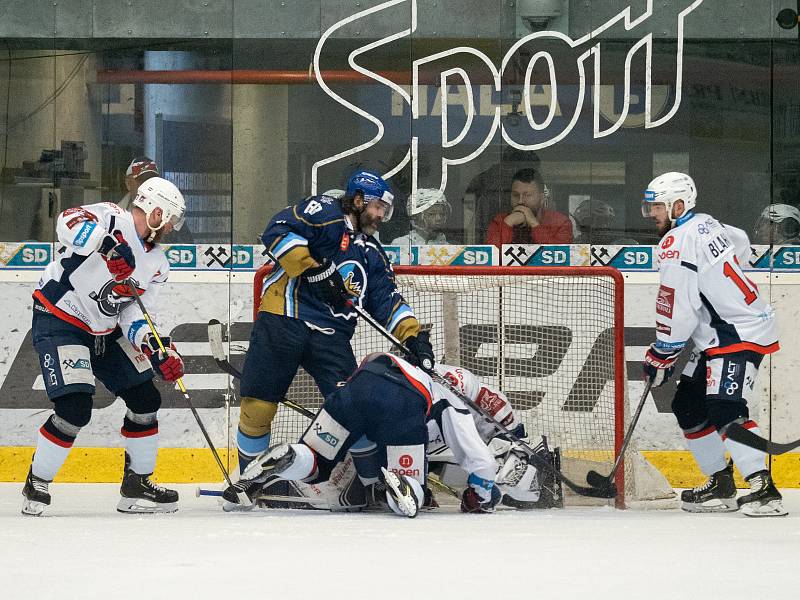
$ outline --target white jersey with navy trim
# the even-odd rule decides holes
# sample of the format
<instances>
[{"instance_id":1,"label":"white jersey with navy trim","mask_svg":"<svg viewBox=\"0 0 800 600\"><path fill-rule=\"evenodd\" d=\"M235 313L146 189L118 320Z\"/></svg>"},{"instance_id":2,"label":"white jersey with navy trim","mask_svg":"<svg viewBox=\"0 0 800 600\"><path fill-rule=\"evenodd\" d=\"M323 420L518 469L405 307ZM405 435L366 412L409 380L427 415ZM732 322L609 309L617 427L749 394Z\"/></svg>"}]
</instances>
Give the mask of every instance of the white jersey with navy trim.
<instances>
[{"instance_id":1,"label":"white jersey with navy trim","mask_svg":"<svg viewBox=\"0 0 800 600\"><path fill-rule=\"evenodd\" d=\"M57 221L56 232L63 247L58 250L56 259L46 267L33 293L37 304L61 319L95 335L109 334L118 325L134 346L139 347L149 329L127 285L114 281L102 256L97 252L106 234L121 234L132 250L137 265L131 277L136 286L144 304L151 316L157 296L167 279L169 271L169 262L160 246L143 243L137 235L132 214L111 203L100 203L68 209L60 214Z\"/></svg>"},{"instance_id":2,"label":"white jersey with navy trim","mask_svg":"<svg viewBox=\"0 0 800 600\"><path fill-rule=\"evenodd\" d=\"M743 272L742 265L746 265L750 255L750 244L746 233L740 229L721 223L709 215L688 213L661 239L657 252L660 262L660 285L656 301L656 322L657 346L663 350L681 350L690 338L697 349L713 355L749 350L762 354L778 351L778 332L773 309L761 294L758 288Z\"/></svg>"},{"instance_id":3,"label":"white jersey with navy trim","mask_svg":"<svg viewBox=\"0 0 800 600\"><path fill-rule=\"evenodd\" d=\"M445 453L448 448L461 468L484 479L493 480L497 469L497 464L487 446L488 441L497 434L496 428L480 415L466 406L453 392L437 382L433 382L433 404L428 422L429 441L427 450L430 455ZM520 422L506 397L501 391L482 384L474 374L461 367L437 364L434 369L460 392L489 413L506 427L513 430Z\"/></svg>"}]
</instances>

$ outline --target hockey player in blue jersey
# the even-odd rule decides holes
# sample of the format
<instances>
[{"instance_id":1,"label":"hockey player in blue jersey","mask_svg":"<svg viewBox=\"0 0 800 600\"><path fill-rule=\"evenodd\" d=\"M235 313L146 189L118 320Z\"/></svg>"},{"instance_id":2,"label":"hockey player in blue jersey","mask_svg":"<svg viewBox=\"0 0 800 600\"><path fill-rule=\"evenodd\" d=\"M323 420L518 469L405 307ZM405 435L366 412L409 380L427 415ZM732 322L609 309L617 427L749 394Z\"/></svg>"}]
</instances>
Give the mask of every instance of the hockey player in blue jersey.
<instances>
[{"instance_id":1,"label":"hockey player in blue jersey","mask_svg":"<svg viewBox=\"0 0 800 600\"><path fill-rule=\"evenodd\" d=\"M462 497L461 511L473 513L492 512L503 494L494 482L497 464L481 438L471 414L456 396L422 370L399 357L386 353L378 353L367 357L345 385L326 398L325 403L298 443L280 445L259 455L244 472L242 481L250 481L255 488L271 476L285 480L311 483L327 481L335 465L342 461L355 442L365 436L376 443L379 450L377 456L387 504L394 513L413 518L424 503L427 470L426 449L429 439L430 421L437 422L457 456L458 462L469 472L468 484Z\"/></svg>"},{"instance_id":2,"label":"hockey player in blue jersey","mask_svg":"<svg viewBox=\"0 0 800 600\"><path fill-rule=\"evenodd\" d=\"M380 245L373 237L381 222L392 218L393 196L384 180L373 173L358 171L349 178L345 195L341 200L324 195L310 197L281 211L272 218L261 238L275 262L275 269L264 282L258 316L252 330L241 383L241 407L237 438L240 472L244 471L249 462L269 446L271 423L300 365L312 376L325 398L355 371L356 363L350 343L358 317L348 303L357 303L403 342L412 352L411 361L433 367L433 353L427 333L421 331L414 313L397 290L391 265ZM363 439L352 451L356 460L360 452L369 455L375 446ZM377 478L377 472L361 474L366 485ZM225 498L236 503L235 491L228 488Z\"/></svg>"}]
</instances>

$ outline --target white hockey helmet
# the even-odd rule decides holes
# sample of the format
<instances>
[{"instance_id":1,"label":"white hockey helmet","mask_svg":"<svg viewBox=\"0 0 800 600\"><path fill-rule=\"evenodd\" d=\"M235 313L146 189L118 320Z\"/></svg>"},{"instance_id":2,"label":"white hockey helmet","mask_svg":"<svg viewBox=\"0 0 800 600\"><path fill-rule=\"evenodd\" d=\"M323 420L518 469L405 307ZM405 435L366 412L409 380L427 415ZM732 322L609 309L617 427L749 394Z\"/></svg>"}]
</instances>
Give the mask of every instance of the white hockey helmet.
<instances>
[{"instance_id":1,"label":"white hockey helmet","mask_svg":"<svg viewBox=\"0 0 800 600\"><path fill-rule=\"evenodd\" d=\"M686 213L695 207L697 195L695 183L689 175L677 172L668 172L653 179L645 191L642 206L642 215L646 218L651 218L654 205L661 204L665 206L670 221L674 224L676 219L673 215L673 206L679 200L683 201Z\"/></svg>"},{"instance_id":2,"label":"white hockey helmet","mask_svg":"<svg viewBox=\"0 0 800 600\"><path fill-rule=\"evenodd\" d=\"M172 224L174 230L180 230L185 220L186 208L184 197L178 188L171 182L160 177L154 177L141 184L132 203L145 212L151 233L147 241L152 241L157 231L163 228L167 222ZM154 228L149 223L151 212L159 207L162 211L162 217L160 225Z\"/></svg>"},{"instance_id":3,"label":"white hockey helmet","mask_svg":"<svg viewBox=\"0 0 800 600\"><path fill-rule=\"evenodd\" d=\"M769 244L783 244L789 241L795 241L800 235L800 209L787 204L772 204L764 208L757 221L754 230L754 243Z\"/></svg>"}]
</instances>

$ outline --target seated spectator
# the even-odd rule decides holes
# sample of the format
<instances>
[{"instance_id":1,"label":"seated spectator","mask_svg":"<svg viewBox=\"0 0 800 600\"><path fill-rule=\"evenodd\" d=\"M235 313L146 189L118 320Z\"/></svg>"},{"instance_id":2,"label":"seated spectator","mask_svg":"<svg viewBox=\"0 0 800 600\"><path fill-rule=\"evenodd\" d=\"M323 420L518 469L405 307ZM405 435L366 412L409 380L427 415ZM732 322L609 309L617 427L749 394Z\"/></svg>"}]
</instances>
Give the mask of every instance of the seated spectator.
<instances>
[{"instance_id":1,"label":"seated spectator","mask_svg":"<svg viewBox=\"0 0 800 600\"><path fill-rule=\"evenodd\" d=\"M555 244L570 244L573 238L571 221L567 216L546 207L546 188L540 173L534 169L526 168L516 172L512 178L511 195L511 211L497 214L489 225L486 242L499 247L503 244L516 243Z\"/></svg>"},{"instance_id":2,"label":"seated spectator","mask_svg":"<svg viewBox=\"0 0 800 600\"><path fill-rule=\"evenodd\" d=\"M621 232L613 228L616 213L611 205L599 199L592 198L582 201L569 216L572 222L574 243L578 244L613 245L635 245L639 243L632 238L620 237Z\"/></svg>"},{"instance_id":3,"label":"seated spectator","mask_svg":"<svg viewBox=\"0 0 800 600\"><path fill-rule=\"evenodd\" d=\"M407 203L407 213L411 220L411 233L395 238L390 245L409 246L447 244L446 236L442 230L446 224L451 213L452 209L443 192L437 189L419 189L416 193L411 195Z\"/></svg>"},{"instance_id":4,"label":"seated spectator","mask_svg":"<svg viewBox=\"0 0 800 600\"><path fill-rule=\"evenodd\" d=\"M800 209L787 204L771 204L763 210L756 223L753 234L753 243L767 245L795 245L800 244Z\"/></svg>"},{"instance_id":5,"label":"seated spectator","mask_svg":"<svg viewBox=\"0 0 800 600\"><path fill-rule=\"evenodd\" d=\"M130 210L131 203L136 194L140 185L149 179L160 175L156 162L148 157L144 156L134 158L128 167L125 174L125 185L128 191L125 195L117 204L125 210Z\"/></svg>"}]
</instances>

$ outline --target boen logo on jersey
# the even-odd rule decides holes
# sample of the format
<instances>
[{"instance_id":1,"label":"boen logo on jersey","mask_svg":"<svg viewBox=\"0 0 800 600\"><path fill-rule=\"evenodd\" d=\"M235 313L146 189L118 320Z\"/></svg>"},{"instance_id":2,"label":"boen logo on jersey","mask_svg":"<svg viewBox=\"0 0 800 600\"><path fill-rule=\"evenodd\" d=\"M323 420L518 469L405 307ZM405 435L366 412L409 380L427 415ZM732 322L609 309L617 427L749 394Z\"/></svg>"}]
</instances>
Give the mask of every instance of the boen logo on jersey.
<instances>
[{"instance_id":1,"label":"boen logo on jersey","mask_svg":"<svg viewBox=\"0 0 800 600\"><path fill-rule=\"evenodd\" d=\"M694 0L677 14L673 98L670 106L658 96L652 83L653 23L653 0L647 0L644 11L636 16L629 5L599 27L576 39L556 31L538 31L522 37L509 48L497 66L488 55L476 48L460 46L415 59L411 64L410 86L403 86L360 65L360 56L384 45L412 36L417 28L417 0L388 0L332 24L320 37L313 56L313 72L319 86L331 99L375 125L375 135L368 141L318 161L311 168L311 193L317 194L318 172L320 168L366 150L379 143L384 136L386 125L380 118L339 95L329 86L320 63L328 40L355 22L358 29L369 31L379 24L382 29L396 15L398 31L351 51L347 62L358 73L391 90L411 109L411 132L441 130L438 152L434 140L420 144L419 136L410 136L409 152L383 176L388 179L411 163L412 193L421 187L435 187L446 190L448 165L465 164L477 158L492 142L499 130L505 143L519 150L536 151L556 144L567 137L578 122L588 95L592 95L593 138L607 137L628 124L628 116L639 108L643 114L641 124L648 129L663 125L678 112L682 95L684 21L704 0ZM604 86L586 83L608 80L608 65L601 59L602 47L601 34L611 28L622 29L641 33L640 39L632 44L625 58L620 112L612 115L604 113ZM462 104L466 118L453 114L448 120L448 100L441 101L441 128L420 127L422 94L419 71L437 76L440 89L448 90L451 84L459 84L466 90ZM480 96L503 92L503 81L510 78L512 69L524 74L516 86L522 85L520 119L527 127L514 126L502 120L503 107L488 103L476 111L473 78L488 83L482 86ZM431 175L423 186L418 185L418 153L421 145L437 155ZM637 83L631 72L631 64L645 63L643 95L632 92ZM544 104L538 100L535 113L532 95L538 85L546 90ZM572 101L565 99L565 81L578 90ZM547 79L540 81L537 63L544 66ZM460 144L468 136L475 144ZM601 118L611 126L602 128Z\"/></svg>"},{"instance_id":2,"label":"boen logo on jersey","mask_svg":"<svg viewBox=\"0 0 800 600\"><path fill-rule=\"evenodd\" d=\"M112 280L103 285L99 292L90 292L89 297L97 303L100 311L107 316L114 316L119 315L126 306L135 300L128 285ZM143 294L145 290L140 288L136 280L130 279L134 284L139 295Z\"/></svg>"}]
</instances>

